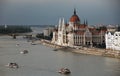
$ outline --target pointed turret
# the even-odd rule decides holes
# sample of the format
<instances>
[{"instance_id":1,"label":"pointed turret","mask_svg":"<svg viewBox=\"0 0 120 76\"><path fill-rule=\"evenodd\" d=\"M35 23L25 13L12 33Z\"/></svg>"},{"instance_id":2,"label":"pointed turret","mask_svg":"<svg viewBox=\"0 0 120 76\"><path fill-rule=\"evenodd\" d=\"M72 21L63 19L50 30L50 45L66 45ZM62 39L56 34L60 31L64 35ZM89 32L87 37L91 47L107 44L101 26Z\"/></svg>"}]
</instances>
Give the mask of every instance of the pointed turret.
<instances>
[{"instance_id":1,"label":"pointed turret","mask_svg":"<svg viewBox=\"0 0 120 76\"><path fill-rule=\"evenodd\" d=\"M74 7L74 15L76 15L76 9Z\"/></svg>"},{"instance_id":2,"label":"pointed turret","mask_svg":"<svg viewBox=\"0 0 120 76\"><path fill-rule=\"evenodd\" d=\"M88 25L88 22L86 18L86 23L84 24Z\"/></svg>"},{"instance_id":3,"label":"pointed turret","mask_svg":"<svg viewBox=\"0 0 120 76\"><path fill-rule=\"evenodd\" d=\"M62 22L61 21L61 17L59 20L58 32L59 31L61 30L61 26Z\"/></svg>"},{"instance_id":4,"label":"pointed turret","mask_svg":"<svg viewBox=\"0 0 120 76\"><path fill-rule=\"evenodd\" d=\"M65 25L67 25L67 21L65 19Z\"/></svg>"},{"instance_id":5,"label":"pointed turret","mask_svg":"<svg viewBox=\"0 0 120 76\"><path fill-rule=\"evenodd\" d=\"M61 17L59 20L59 25L61 25Z\"/></svg>"},{"instance_id":6,"label":"pointed turret","mask_svg":"<svg viewBox=\"0 0 120 76\"><path fill-rule=\"evenodd\" d=\"M65 22L63 17L62 24L63 25L65 25Z\"/></svg>"},{"instance_id":7,"label":"pointed turret","mask_svg":"<svg viewBox=\"0 0 120 76\"><path fill-rule=\"evenodd\" d=\"M64 31L65 22L63 17L62 22L62 31Z\"/></svg>"},{"instance_id":8,"label":"pointed turret","mask_svg":"<svg viewBox=\"0 0 120 76\"><path fill-rule=\"evenodd\" d=\"M84 18L84 20L84 26L86 23Z\"/></svg>"}]
</instances>

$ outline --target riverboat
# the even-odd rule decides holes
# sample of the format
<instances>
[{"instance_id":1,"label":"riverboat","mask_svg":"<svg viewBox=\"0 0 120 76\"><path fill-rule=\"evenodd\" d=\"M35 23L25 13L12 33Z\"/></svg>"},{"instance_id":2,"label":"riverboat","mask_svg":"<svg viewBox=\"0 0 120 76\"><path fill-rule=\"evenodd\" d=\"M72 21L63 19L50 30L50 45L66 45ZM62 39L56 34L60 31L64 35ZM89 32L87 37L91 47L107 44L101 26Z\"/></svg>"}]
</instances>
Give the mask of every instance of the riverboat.
<instances>
[{"instance_id":1,"label":"riverboat","mask_svg":"<svg viewBox=\"0 0 120 76\"><path fill-rule=\"evenodd\" d=\"M62 74L70 74L71 73L69 69L67 68L61 68L58 72Z\"/></svg>"}]
</instances>

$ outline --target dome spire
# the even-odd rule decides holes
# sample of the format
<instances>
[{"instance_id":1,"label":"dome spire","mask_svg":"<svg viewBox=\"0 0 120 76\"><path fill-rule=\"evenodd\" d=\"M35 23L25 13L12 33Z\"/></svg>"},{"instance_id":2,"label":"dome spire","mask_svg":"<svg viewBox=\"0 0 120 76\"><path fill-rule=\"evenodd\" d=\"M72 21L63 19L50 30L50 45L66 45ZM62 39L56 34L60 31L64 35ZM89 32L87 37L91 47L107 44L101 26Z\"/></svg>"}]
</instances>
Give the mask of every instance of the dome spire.
<instances>
[{"instance_id":1,"label":"dome spire","mask_svg":"<svg viewBox=\"0 0 120 76\"><path fill-rule=\"evenodd\" d=\"M84 26L86 23L84 18L84 20Z\"/></svg>"},{"instance_id":2,"label":"dome spire","mask_svg":"<svg viewBox=\"0 0 120 76\"><path fill-rule=\"evenodd\" d=\"M80 23L80 20L76 13L76 9L74 7L74 13L71 17L69 21L75 23Z\"/></svg>"},{"instance_id":3,"label":"dome spire","mask_svg":"<svg viewBox=\"0 0 120 76\"><path fill-rule=\"evenodd\" d=\"M76 9L74 7L74 15L76 15Z\"/></svg>"}]
</instances>

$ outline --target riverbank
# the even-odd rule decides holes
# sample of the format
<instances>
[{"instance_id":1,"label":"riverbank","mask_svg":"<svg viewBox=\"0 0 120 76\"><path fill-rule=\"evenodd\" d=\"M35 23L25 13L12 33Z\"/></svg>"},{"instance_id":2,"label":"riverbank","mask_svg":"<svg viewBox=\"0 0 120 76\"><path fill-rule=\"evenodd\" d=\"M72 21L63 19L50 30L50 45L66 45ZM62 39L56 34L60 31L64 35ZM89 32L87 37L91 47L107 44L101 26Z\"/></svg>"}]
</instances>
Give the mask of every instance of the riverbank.
<instances>
[{"instance_id":1,"label":"riverbank","mask_svg":"<svg viewBox=\"0 0 120 76\"><path fill-rule=\"evenodd\" d=\"M83 47L79 49L68 47L58 45L54 44L47 40L42 40L44 39L37 41L36 42L46 46L54 48L58 50L61 49L59 50L64 50L76 53L83 54L96 55L108 57L116 58L120 59L120 51L107 49L94 48L94 47L91 48Z\"/></svg>"},{"instance_id":2,"label":"riverbank","mask_svg":"<svg viewBox=\"0 0 120 76\"><path fill-rule=\"evenodd\" d=\"M6 25L1 25L0 28L0 34L5 34L18 33L25 33L32 32L32 30L29 26L25 26L19 25L20 26L14 25L8 25L10 26Z\"/></svg>"}]
</instances>

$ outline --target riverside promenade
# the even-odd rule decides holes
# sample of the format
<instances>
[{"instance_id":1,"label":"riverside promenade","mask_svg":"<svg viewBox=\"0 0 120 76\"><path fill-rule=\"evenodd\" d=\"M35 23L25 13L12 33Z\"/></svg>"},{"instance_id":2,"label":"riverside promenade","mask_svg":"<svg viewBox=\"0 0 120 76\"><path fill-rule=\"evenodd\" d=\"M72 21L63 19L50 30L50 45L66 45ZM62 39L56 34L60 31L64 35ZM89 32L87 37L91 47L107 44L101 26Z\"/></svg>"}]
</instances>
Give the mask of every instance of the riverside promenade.
<instances>
[{"instance_id":1,"label":"riverside promenade","mask_svg":"<svg viewBox=\"0 0 120 76\"><path fill-rule=\"evenodd\" d=\"M109 57L116 58L120 59L120 51L116 50L107 49L95 48L94 47L90 48L85 47L79 48L79 49L65 46L62 46L51 43L51 41L46 40L43 39L35 41L35 43L39 44L39 43L46 46L54 48L60 50L69 51L75 53L86 54L91 55L95 55Z\"/></svg>"}]
</instances>

